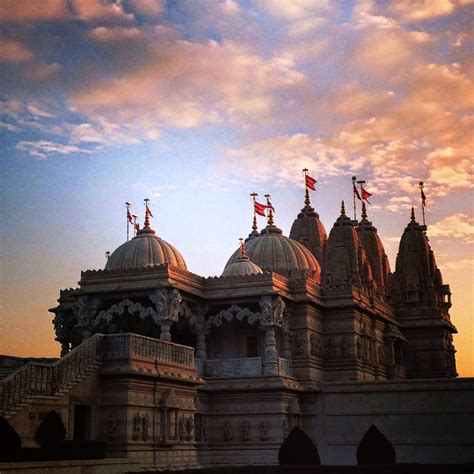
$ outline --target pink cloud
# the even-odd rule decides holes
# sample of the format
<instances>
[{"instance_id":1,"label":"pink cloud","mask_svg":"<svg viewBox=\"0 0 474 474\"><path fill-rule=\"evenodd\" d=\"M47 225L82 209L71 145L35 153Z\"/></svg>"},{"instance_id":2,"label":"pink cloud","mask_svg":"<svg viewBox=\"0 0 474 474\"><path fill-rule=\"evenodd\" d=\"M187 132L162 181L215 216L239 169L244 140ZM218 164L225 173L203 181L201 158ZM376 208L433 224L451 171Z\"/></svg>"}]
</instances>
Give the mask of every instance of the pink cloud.
<instances>
[{"instance_id":1,"label":"pink cloud","mask_svg":"<svg viewBox=\"0 0 474 474\"><path fill-rule=\"evenodd\" d=\"M0 21L5 22L35 22L61 20L69 18L67 7L67 3L63 0L2 0L0 3Z\"/></svg>"},{"instance_id":2,"label":"pink cloud","mask_svg":"<svg viewBox=\"0 0 474 474\"><path fill-rule=\"evenodd\" d=\"M129 22L134 19L134 15L125 11L120 1L94 0L74 0L73 7L78 16L85 21L90 22L101 21L106 23L121 22Z\"/></svg>"},{"instance_id":3,"label":"pink cloud","mask_svg":"<svg viewBox=\"0 0 474 474\"><path fill-rule=\"evenodd\" d=\"M0 37L0 62L13 62L15 63L29 61L33 57L33 53L30 51L23 45L19 42Z\"/></svg>"}]
</instances>

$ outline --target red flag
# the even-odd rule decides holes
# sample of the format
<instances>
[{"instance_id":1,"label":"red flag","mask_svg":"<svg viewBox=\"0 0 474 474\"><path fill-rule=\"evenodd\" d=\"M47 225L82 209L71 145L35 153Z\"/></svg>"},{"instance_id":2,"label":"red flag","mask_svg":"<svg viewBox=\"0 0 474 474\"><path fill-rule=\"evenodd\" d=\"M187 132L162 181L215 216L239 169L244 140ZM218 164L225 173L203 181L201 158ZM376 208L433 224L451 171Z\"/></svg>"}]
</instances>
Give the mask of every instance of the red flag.
<instances>
[{"instance_id":1,"label":"red flag","mask_svg":"<svg viewBox=\"0 0 474 474\"><path fill-rule=\"evenodd\" d=\"M424 189L421 189L421 193L422 205L425 206L426 204L426 196L423 190Z\"/></svg>"},{"instance_id":2,"label":"red flag","mask_svg":"<svg viewBox=\"0 0 474 474\"><path fill-rule=\"evenodd\" d=\"M133 225L133 221L132 216L129 209L127 207L127 219L131 225L132 223Z\"/></svg>"},{"instance_id":3,"label":"red flag","mask_svg":"<svg viewBox=\"0 0 474 474\"><path fill-rule=\"evenodd\" d=\"M366 201L366 202L370 204L370 202L368 200L369 197L373 195L367 191L362 187L361 186L362 195L362 199Z\"/></svg>"},{"instance_id":4,"label":"red flag","mask_svg":"<svg viewBox=\"0 0 474 474\"><path fill-rule=\"evenodd\" d=\"M255 213L261 216L262 216L266 217L265 216L264 210L269 206L267 206L256 201L254 203L254 209Z\"/></svg>"},{"instance_id":5,"label":"red flag","mask_svg":"<svg viewBox=\"0 0 474 474\"><path fill-rule=\"evenodd\" d=\"M307 187L312 190L315 190L315 185L317 182L317 180L308 175L305 175L305 182Z\"/></svg>"},{"instance_id":6,"label":"red flag","mask_svg":"<svg viewBox=\"0 0 474 474\"><path fill-rule=\"evenodd\" d=\"M154 217L151 211L147 205L146 207L146 211L149 215L149 216L153 218Z\"/></svg>"},{"instance_id":7,"label":"red flag","mask_svg":"<svg viewBox=\"0 0 474 474\"><path fill-rule=\"evenodd\" d=\"M353 192L358 199L361 200L361 197L355 184L353 184Z\"/></svg>"}]
</instances>

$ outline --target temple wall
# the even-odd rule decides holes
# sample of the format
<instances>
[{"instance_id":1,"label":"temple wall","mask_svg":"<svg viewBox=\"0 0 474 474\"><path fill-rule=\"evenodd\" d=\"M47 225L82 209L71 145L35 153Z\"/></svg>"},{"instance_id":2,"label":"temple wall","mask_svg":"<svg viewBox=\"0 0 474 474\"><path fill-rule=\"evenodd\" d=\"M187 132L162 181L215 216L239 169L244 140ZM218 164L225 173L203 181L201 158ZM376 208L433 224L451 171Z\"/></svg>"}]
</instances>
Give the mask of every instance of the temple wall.
<instances>
[{"instance_id":1,"label":"temple wall","mask_svg":"<svg viewBox=\"0 0 474 474\"><path fill-rule=\"evenodd\" d=\"M474 439L472 435L474 424L474 379L470 379L386 381L380 382L329 383L323 384L321 394L315 395L314 400L317 415L311 418L313 440L317 441L322 463L327 464L356 464L356 450L361 439L373 423L389 440L397 452L397 462L442 463L474 462Z\"/></svg>"}]
</instances>

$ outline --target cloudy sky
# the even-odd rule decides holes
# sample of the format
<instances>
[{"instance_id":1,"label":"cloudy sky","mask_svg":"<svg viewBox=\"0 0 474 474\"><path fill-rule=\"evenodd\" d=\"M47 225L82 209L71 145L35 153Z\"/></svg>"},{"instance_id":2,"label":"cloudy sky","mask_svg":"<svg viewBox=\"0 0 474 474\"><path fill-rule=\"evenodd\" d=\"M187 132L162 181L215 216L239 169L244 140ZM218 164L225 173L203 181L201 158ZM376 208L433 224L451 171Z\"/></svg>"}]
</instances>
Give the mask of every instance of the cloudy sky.
<instances>
[{"instance_id":1,"label":"cloudy sky","mask_svg":"<svg viewBox=\"0 0 474 474\"><path fill-rule=\"evenodd\" d=\"M57 355L49 312L61 288L77 286L81 270L102 268L107 250L113 250L126 239L124 201L133 202L133 212L143 218L143 197L150 197L156 231L181 251L191 271L207 276L219 274L241 237L249 234L251 222L250 192L272 193L277 224L287 233L303 201L302 168L306 166L319 181L312 199L328 231L337 217L341 199L351 202L351 175L365 179L373 198L368 215L380 231L393 269L400 236L409 219L410 205L419 209L418 180L426 182L428 235L444 277L453 292L452 318L461 333L455 338L459 371L463 375L474 375L473 270L474 219L472 186L473 31L473 0L291 0L179 0L0 0L0 81L2 301L1 306L0 352L21 355Z\"/></svg>"}]
</instances>

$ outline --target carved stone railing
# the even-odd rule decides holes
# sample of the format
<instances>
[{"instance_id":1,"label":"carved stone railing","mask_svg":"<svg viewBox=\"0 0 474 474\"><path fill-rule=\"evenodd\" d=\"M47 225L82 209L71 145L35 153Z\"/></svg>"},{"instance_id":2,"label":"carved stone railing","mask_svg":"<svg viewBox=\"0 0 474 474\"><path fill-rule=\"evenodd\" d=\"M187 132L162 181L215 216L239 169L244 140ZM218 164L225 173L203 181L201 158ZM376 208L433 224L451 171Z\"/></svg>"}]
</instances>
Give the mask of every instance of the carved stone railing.
<instances>
[{"instance_id":1,"label":"carved stone railing","mask_svg":"<svg viewBox=\"0 0 474 474\"><path fill-rule=\"evenodd\" d=\"M225 359L206 360L204 366L204 375L210 377L228 377L251 376L257 376L262 375L262 358L257 357L255 358Z\"/></svg>"},{"instance_id":2,"label":"carved stone railing","mask_svg":"<svg viewBox=\"0 0 474 474\"><path fill-rule=\"evenodd\" d=\"M289 361L290 360L279 357L278 360L278 367L279 375L285 376L289 376L290 374L290 366Z\"/></svg>"},{"instance_id":3,"label":"carved stone railing","mask_svg":"<svg viewBox=\"0 0 474 474\"><path fill-rule=\"evenodd\" d=\"M30 362L9 376L0 383L0 415L6 415L20 406L24 402L36 395L55 395L61 390L75 383L90 370L100 364L102 358L103 344L103 335L96 334L90 338L58 361L52 364Z\"/></svg>"},{"instance_id":4,"label":"carved stone railing","mask_svg":"<svg viewBox=\"0 0 474 474\"><path fill-rule=\"evenodd\" d=\"M262 358L258 357L254 358L224 359L203 360L196 359L196 367L200 375L207 377L236 377L261 376L265 374ZM289 375L289 361L286 359L278 358L278 375L287 376Z\"/></svg>"},{"instance_id":5,"label":"carved stone railing","mask_svg":"<svg viewBox=\"0 0 474 474\"><path fill-rule=\"evenodd\" d=\"M106 340L105 345L105 357L122 357L126 358L133 357L182 365L194 368L194 348L166 341L133 334L112 334L104 336Z\"/></svg>"}]
</instances>

